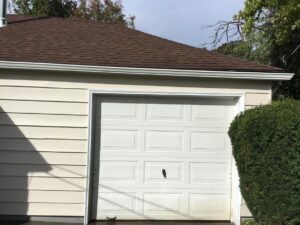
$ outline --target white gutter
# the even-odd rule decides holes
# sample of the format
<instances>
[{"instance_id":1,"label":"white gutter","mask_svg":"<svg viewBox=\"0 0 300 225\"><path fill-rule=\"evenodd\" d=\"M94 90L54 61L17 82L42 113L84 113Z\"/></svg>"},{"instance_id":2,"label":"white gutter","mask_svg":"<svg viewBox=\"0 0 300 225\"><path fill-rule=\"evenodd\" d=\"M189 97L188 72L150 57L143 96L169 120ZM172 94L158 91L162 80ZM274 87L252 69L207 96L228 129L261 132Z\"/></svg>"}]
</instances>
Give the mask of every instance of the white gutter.
<instances>
[{"instance_id":1,"label":"white gutter","mask_svg":"<svg viewBox=\"0 0 300 225\"><path fill-rule=\"evenodd\" d=\"M7 21L5 17L6 15L6 0L0 0L0 28L5 26L7 25Z\"/></svg>"},{"instance_id":2,"label":"white gutter","mask_svg":"<svg viewBox=\"0 0 300 225\"><path fill-rule=\"evenodd\" d=\"M215 71L193 70L169 69L163 69L141 68L120 67L98 66L79 65L67 64L38 63L27 62L0 61L0 68L7 69L29 70L50 71L73 72L104 74L144 75L151 76L158 76L181 77L188 77L211 78L219 78L242 79L267 80L290 80L294 74L290 73L285 73L249 72L222 71Z\"/></svg>"}]
</instances>

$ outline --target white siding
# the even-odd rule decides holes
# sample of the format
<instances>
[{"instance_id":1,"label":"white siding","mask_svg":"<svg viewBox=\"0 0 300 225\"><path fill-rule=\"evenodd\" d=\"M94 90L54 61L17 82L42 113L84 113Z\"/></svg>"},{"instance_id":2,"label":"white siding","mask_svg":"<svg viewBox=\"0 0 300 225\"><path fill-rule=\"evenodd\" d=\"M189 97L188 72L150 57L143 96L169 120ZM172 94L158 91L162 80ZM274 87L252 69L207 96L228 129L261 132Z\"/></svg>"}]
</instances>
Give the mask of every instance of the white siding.
<instances>
[{"instance_id":1,"label":"white siding","mask_svg":"<svg viewBox=\"0 0 300 225\"><path fill-rule=\"evenodd\" d=\"M210 79L132 77L105 75L72 74L37 72L12 72L1 70L0 75L0 214L25 215L84 216L84 199L87 143L88 107L88 90L122 90L139 91L200 93L246 93L246 109L271 101L271 83L266 81L254 81Z\"/></svg>"}]
</instances>

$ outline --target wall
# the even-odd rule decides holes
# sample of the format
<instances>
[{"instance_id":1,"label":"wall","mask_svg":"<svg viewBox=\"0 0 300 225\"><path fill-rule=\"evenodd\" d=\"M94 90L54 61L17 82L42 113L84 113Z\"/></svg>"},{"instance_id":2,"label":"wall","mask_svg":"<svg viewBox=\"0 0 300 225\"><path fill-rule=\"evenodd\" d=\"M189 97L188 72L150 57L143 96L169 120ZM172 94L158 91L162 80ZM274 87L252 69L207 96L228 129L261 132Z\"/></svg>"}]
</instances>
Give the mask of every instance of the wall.
<instances>
[{"instance_id":1,"label":"wall","mask_svg":"<svg viewBox=\"0 0 300 225\"><path fill-rule=\"evenodd\" d=\"M246 92L246 108L268 103L271 99L271 83L266 81L234 80L187 78L152 78L144 77L77 74L13 71L0 70L0 197L0 214L17 215L28 215L83 216L84 211L85 180L87 149L88 104L88 90L119 90L169 92L202 92L206 93L213 92L227 93ZM247 209L243 205L242 212L247 216Z\"/></svg>"}]
</instances>

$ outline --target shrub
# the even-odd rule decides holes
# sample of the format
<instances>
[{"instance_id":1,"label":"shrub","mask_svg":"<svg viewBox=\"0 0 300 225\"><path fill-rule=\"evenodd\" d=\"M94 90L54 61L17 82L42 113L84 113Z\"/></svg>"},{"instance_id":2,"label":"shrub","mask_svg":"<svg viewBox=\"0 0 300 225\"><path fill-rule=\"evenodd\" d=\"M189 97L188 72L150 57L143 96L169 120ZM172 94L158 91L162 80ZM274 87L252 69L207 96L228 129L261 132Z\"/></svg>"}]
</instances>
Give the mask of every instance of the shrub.
<instances>
[{"instance_id":1,"label":"shrub","mask_svg":"<svg viewBox=\"0 0 300 225\"><path fill-rule=\"evenodd\" d=\"M241 223L241 225L264 225L266 224L260 223L255 222L253 219L245 219L247 220L243 220Z\"/></svg>"},{"instance_id":2,"label":"shrub","mask_svg":"<svg viewBox=\"0 0 300 225\"><path fill-rule=\"evenodd\" d=\"M290 99L275 102L269 105L262 106L246 111L235 118L230 127L229 134L233 147L233 154L236 161L240 179L240 186L242 194L256 222L262 222L266 224L287 224L291 225L300 224L300 102Z\"/></svg>"}]
</instances>

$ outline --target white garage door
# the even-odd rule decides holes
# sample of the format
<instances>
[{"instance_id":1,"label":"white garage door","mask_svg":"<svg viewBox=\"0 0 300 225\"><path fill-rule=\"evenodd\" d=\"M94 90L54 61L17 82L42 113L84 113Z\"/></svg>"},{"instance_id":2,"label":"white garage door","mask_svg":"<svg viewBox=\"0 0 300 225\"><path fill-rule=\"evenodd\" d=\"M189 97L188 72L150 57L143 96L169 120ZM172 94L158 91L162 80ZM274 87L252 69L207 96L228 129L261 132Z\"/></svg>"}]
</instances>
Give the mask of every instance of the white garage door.
<instances>
[{"instance_id":1,"label":"white garage door","mask_svg":"<svg viewBox=\"0 0 300 225\"><path fill-rule=\"evenodd\" d=\"M96 167L94 171L94 217L99 220L113 218L129 220L141 219L172 220L230 220L231 170L231 151L229 139L227 135L228 128L233 112L233 100L225 99L199 98L189 99L185 98L115 97L106 97L97 99L97 114L96 149L95 158L100 169Z\"/></svg>"}]
</instances>

